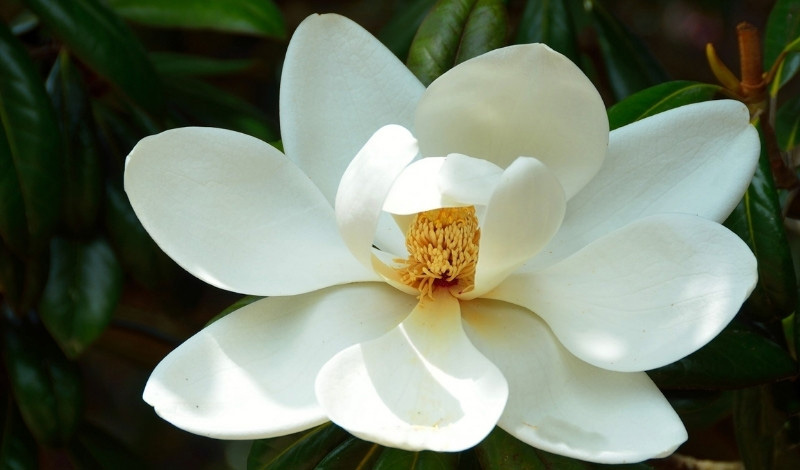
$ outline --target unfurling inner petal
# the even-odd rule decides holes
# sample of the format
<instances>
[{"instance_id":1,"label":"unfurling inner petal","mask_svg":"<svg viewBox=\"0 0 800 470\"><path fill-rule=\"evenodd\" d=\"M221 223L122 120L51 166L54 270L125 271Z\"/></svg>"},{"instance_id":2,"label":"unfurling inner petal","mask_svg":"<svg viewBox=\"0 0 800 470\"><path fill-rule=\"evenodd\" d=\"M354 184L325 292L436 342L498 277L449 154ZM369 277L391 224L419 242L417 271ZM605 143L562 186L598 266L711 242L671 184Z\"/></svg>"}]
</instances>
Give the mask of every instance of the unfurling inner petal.
<instances>
[{"instance_id":1,"label":"unfurling inner petal","mask_svg":"<svg viewBox=\"0 0 800 470\"><path fill-rule=\"evenodd\" d=\"M437 287L455 288L456 293L467 292L474 287L475 270L477 263L480 232L474 206L436 209L417 214L408 231L406 241L409 256L400 272L401 281L418 290L421 297L433 298L433 290Z\"/></svg>"}]
</instances>

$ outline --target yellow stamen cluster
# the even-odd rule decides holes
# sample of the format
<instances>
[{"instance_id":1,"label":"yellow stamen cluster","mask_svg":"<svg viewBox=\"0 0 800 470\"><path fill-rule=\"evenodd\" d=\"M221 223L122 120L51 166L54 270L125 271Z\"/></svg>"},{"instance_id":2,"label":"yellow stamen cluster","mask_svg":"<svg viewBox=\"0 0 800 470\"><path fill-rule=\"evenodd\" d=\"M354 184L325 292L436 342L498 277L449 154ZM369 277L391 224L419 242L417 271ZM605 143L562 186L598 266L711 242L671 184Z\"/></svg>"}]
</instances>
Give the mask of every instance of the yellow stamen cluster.
<instances>
[{"instance_id":1,"label":"yellow stamen cluster","mask_svg":"<svg viewBox=\"0 0 800 470\"><path fill-rule=\"evenodd\" d=\"M406 265L399 270L402 282L418 290L421 298L425 296L432 298L436 286L449 287L457 286L459 292L467 292L474 287L475 270L477 261L480 232L474 206L445 208L418 213L408 231L406 238L406 244L410 257L402 262Z\"/></svg>"}]
</instances>

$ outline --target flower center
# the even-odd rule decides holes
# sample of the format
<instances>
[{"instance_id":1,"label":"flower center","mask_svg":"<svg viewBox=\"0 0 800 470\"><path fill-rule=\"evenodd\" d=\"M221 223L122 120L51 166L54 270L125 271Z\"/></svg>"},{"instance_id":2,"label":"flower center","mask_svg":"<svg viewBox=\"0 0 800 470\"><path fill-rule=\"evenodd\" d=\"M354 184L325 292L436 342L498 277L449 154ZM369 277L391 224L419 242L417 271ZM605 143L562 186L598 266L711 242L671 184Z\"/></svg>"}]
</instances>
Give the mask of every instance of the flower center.
<instances>
[{"instance_id":1,"label":"flower center","mask_svg":"<svg viewBox=\"0 0 800 470\"><path fill-rule=\"evenodd\" d=\"M432 298L435 287L457 288L459 293L466 292L473 288L477 261L480 232L474 206L467 207L445 208L418 213L411 225L406 236L406 245L409 255L408 260L401 260L405 265L399 271L402 282L418 290L421 298L425 296Z\"/></svg>"}]
</instances>

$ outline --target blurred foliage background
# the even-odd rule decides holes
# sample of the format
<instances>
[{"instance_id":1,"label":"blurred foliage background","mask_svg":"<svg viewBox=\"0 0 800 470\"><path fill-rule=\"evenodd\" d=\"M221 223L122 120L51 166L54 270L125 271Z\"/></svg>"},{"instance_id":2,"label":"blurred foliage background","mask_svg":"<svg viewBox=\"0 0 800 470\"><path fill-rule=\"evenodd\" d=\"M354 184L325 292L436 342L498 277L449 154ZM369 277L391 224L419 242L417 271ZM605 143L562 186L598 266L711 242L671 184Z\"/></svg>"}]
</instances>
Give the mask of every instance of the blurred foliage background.
<instances>
[{"instance_id":1,"label":"blurred foliage background","mask_svg":"<svg viewBox=\"0 0 800 470\"><path fill-rule=\"evenodd\" d=\"M790 252L795 236L784 231L784 220L800 213L793 205L796 179L790 156L796 156L800 107L794 74L799 67L800 1L792 0L465 0L281 1L259 0L4 0L0 1L0 291L2 363L0 468L170 468L348 468L359 443L337 430L254 443L217 441L188 434L159 419L140 395L151 369L174 347L239 298L200 283L178 268L148 237L131 210L121 184L125 156L140 138L169 128L191 125L225 127L275 143L280 139L277 101L281 64L291 32L309 13L336 12L352 18L379 38L427 84L458 61L510 43L546 42L578 63L603 93L613 128L674 106L733 94L719 86L706 58L706 43L713 43L720 58L738 75L737 22L748 21L762 32L765 67L770 68L782 50L790 51L779 74L748 104L767 115L762 163L748 197L727 223L758 252L761 282L736 321L719 338L691 357L650 373L682 416L691 436L677 458L622 468L697 468L695 459L745 462L750 469L800 468L797 446L800 441L800 394L797 385L797 282ZM483 447L454 459L427 455L411 467L402 453L385 452L382 468L592 468L599 467L530 450L497 431ZM520 457L519 465L507 466L494 457L503 453ZM435 60L421 59L420 48L436 51ZM454 34L445 34L447 22L458 25ZM469 45L456 52L455 42Z\"/></svg>"}]
</instances>

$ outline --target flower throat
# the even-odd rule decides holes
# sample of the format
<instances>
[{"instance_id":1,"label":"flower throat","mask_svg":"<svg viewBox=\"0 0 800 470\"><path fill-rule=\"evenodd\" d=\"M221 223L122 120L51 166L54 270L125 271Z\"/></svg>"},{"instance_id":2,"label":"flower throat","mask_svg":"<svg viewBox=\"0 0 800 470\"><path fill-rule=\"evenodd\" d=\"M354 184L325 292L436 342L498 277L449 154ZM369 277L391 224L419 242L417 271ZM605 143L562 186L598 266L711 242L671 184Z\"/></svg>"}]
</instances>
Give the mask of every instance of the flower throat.
<instances>
[{"instance_id":1,"label":"flower throat","mask_svg":"<svg viewBox=\"0 0 800 470\"><path fill-rule=\"evenodd\" d=\"M432 298L435 287L457 288L458 293L466 292L473 289L478 252L480 232L474 206L445 208L418 213L415 217L406 236L406 245L409 255L408 260L401 260L405 265L399 271L402 282L418 290L421 298L427 296Z\"/></svg>"}]
</instances>

